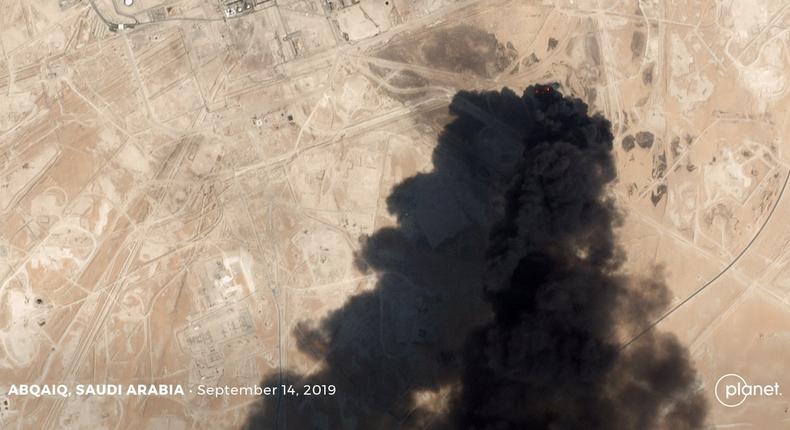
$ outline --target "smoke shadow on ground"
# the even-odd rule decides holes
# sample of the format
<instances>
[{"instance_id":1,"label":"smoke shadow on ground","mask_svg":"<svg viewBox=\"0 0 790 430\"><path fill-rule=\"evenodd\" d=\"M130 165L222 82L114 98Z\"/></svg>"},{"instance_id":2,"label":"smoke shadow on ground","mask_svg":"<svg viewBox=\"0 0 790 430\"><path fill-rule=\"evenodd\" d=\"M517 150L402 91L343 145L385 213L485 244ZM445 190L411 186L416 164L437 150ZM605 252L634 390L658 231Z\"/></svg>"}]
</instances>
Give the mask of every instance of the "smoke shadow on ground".
<instances>
[{"instance_id":1,"label":"smoke shadow on ground","mask_svg":"<svg viewBox=\"0 0 790 430\"><path fill-rule=\"evenodd\" d=\"M583 101L563 96L551 86L534 85L519 95L508 89L497 92L458 92L448 108L454 118L441 132L433 154L434 170L403 180L387 198L388 211L397 218L397 227L383 228L365 239L356 258L359 269L379 275L375 288L356 295L324 319L299 323L293 333L301 350L323 364L311 375L285 371L261 383L265 386L293 385L298 393L304 385L334 384L338 393L332 396L277 396L262 398L247 419L245 429L546 428L650 428L669 424L677 428L701 427L706 408L694 389L695 375L684 349L669 335L650 334L624 353L618 350L617 331L640 327L666 305L668 296L660 274L636 288L618 272L623 262L612 231L620 219L605 189L615 176L610 125L601 115L590 116Z\"/></svg>"}]
</instances>

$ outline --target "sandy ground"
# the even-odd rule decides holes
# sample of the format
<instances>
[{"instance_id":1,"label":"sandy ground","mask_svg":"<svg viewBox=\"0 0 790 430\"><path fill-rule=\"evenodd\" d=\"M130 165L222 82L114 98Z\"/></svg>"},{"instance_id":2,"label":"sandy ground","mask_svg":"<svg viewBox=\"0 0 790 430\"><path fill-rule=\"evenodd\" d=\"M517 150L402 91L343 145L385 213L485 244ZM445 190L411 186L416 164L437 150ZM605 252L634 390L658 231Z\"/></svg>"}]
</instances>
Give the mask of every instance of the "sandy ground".
<instances>
[{"instance_id":1,"label":"sandy ground","mask_svg":"<svg viewBox=\"0 0 790 430\"><path fill-rule=\"evenodd\" d=\"M448 0L334 1L332 9L319 0L224 2L135 0L131 6L111 0L88 2L10 0L0 4L0 341L0 427L22 429L238 429L256 398L249 396L210 398L192 394L151 397L57 397L3 396L10 384L253 384L283 368L309 373L321 367L321 359L302 351L293 335L297 323L318 320L376 283L376 274L362 271L354 259L363 237L395 223L385 202L394 185L415 174L432 170L431 153L453 94L462 89L522 88L532 83L555 81L611 120L619 175L612 192L626 218L618 233L627 253L629 274L642 275L661 265L674 299L655 329L674 332L688 348L709 402L711 427L777 429L787 427L789 403L780 396L749 397L740 407L725 407L716 400L715 385L720 376L734 372L754 384L778 384L790 392L790 244L787 153L790 5L780 0L712 1L452 1ZM426 239L435 246L467 226L459 217ZM227 7L251 6L229 17Z\"/></svg>"}]
</instances>

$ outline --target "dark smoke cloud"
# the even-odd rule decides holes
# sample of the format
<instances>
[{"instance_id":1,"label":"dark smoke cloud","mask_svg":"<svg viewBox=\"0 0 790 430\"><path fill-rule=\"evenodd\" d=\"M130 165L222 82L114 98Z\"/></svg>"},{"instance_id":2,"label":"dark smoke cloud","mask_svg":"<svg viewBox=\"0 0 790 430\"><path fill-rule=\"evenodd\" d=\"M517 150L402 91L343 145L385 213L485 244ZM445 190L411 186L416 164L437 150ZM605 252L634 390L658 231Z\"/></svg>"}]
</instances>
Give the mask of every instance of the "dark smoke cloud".
<instances>
[{"instance_id":1,"label":"dark smoke cloud","mask_svg":"<svg viewBox=\"0 0 790 430\"><path fill-rule=\"evenodd\" d=\"M511 91L458 93L448 109L455 118L443 129L433 156L434 171L409 178L395 188L386 203L398 220L398 227L381 229L365 240L357 259L361 269L377 272L380 279L375 288L352 297L344 306L318 322L302 322L293 333L301 350L323 362L321 369L308 375L289 373L261 382L266 385L336 384L339 395L320 398L263 398L244 428L412 429L602 429L701 428L707 408L695 388L695 375L684 349L672 336L650 332L621 352L619 347L622 333L643 327L665 307L668 297L660 273L638 285L618 274L623 261L612 230L620 220L612 202L605 197L608 184L615 178L610 123L600 116L589 116L584 102L563 96L549 86L531 86L520 96ZM417 400L426 394L436 394L427 401Z\"/></svg>"},{"instance_id":2,"label":"dark smoke cloud","mask_svg":"<svg viewBox=\"0 0 790 430\"><path fill-rule=\"evenodd\" d=\"M611 200L606 197L606 188L616 175L611 153L612 139L609 122L600 116L588 116L586 105L579 100L563 97L558 92L539 87L528 89L524 98L537 108L529 118L532 125L524 141L525 149L515 179L506 193L505 218L492 230L484 292L494 311L494 320L470 336L463 359L462 393L454 405L454 422L461 428L492 429L685 429L702 427L706 410L701 394L695 391L695 375L684 349L671 335L651 333L621 353L617 333L649 324L667 303L666 287L658 280L640 283L637 288L617 273L624 261L612 230L620 220Z\"/></svg>"}]
</instances>

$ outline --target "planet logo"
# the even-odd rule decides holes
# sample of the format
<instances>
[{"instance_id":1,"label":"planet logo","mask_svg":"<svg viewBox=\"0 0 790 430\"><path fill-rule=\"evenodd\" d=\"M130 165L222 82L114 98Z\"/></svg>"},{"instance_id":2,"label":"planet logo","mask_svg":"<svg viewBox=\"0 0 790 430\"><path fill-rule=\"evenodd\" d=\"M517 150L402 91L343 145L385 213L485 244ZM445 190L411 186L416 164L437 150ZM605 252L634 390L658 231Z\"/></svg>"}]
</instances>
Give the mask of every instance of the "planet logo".
<instances>
[{"instance_id":1,"label":"planet logo","mask_svg":"<svg viewBox=\"0 0 790 430\"><path fill-rule=\"evenodd\" d=\"M749 397L769 397L782 396L778 382L771 384L763 385L749 384L746 379L739 375L734 373L729 373L720 377L717 381L715 387L715 396L718 402L725 407L732 408L742 405Z\"/></svg>"}]
</instances>

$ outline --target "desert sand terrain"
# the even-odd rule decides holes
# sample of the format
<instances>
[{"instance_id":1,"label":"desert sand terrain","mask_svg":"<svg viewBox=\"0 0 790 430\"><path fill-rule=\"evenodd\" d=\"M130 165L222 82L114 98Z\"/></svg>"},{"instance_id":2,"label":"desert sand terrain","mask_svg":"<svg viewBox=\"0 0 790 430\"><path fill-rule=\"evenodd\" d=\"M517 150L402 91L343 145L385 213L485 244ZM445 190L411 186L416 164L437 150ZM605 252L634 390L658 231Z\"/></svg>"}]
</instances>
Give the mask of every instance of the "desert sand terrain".
<instances>
[{"instance_id":1,"label":"desert sand terrain","mask_svg":"<svg viewBox=\"0 0 790 430\"><path fill-rule=\"evenodd\" d=\"M611 121L618 177L611 191L625 217L617 233L625 252L627 274L641 277L660 269L671 292L670 304L652 329L673 333L687 347L709 406L710 428L784 429L790 420L789 402L781 397L751 398L736 408L723 407L714 397L716 380L734 372L754 383L790 385L790 199L784 195L790 176L790 90L790 4L781 0L488 0L237 0L5 0L0 2L0 399L0 429L238 429L260 401L256 396L208 397L190 393L168 396L8 396L10 384L108 384L253 385L280 373L319 373L326 349L344 347L317 343L307 354L299 327L321 321L359 294L374 289L383 275L358 260L367 236L406 221L393 215L387 201L397 183L434 169L436 140L451 117L446 107L459 90L522 90L530 84L555 82ZM419 312L439 312L445 298L406 288L381 300L376 330L359 327L390 355L405 345L428 344L452 331L455 321L429 328L420 325ZM454 214L442 219L420 212L411 216L425 249L477 246L453 239L478 225L478 209L437 188L435 197L415 204ZM342 392L308 413L283 407L280 428L330 428L334 412L343 416L344 428L360 428L365 419L343 409ZM467 112L489 129L502 126L478 105ZM414 403L440 404L445 391L426 393ZM383 429L409 422L409 415L396 411ZM466 289L465 264L457 264L453 282ZM406 272L402 285L415 285Z\"/></svg>"}]
</instances>

